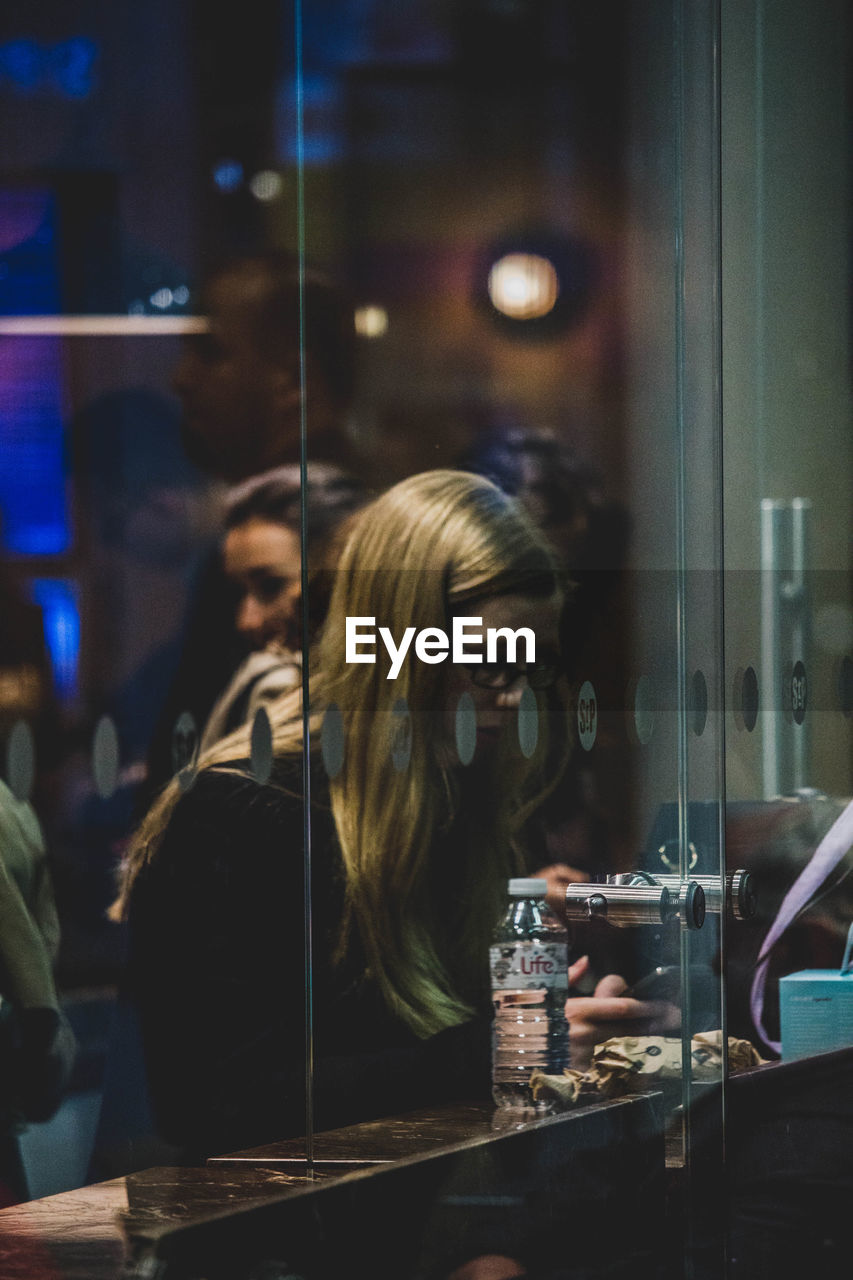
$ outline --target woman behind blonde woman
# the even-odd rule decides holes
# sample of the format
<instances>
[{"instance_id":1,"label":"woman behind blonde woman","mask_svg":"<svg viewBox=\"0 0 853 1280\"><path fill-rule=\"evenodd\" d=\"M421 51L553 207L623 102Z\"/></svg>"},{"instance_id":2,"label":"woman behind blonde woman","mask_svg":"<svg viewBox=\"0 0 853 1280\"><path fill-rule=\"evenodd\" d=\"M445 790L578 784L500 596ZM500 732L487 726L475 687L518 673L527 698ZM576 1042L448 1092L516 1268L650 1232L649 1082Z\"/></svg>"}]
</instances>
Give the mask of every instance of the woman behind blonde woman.
<instances>
[{"instance_id":1,"label":"woman behind blonde woman","mask_svg":"<svg viewBox=\"0 0 853 1280\"><path fill-rule=\"evenodd\" d=\"M296 463L264 472L233 488L228 495L223 546L223 569L237 591L236 627L250 651L215 703L202 733L201 748L203 752L243 724L251 723L258 709L300 684L303 638L310 640L322 621L327 605L327 581L343 524L368 498L362 483L330 463L309 463L304 475ZM301 564L304 531L308 572L308 601L302 602ZM303 496L306 510L303 530Z\"/></svg>"},{"instance_id":2,"label":"woman behind blonde woman","mask_svg":"<svg viewBox=\"0 0 853 1280\"><path fill-rule=\"evenodd\" d=\"M401 482L357 515L341 556L311 680L309 775L310 795L315 1108L319 1129L489 1091L488 941L511 875L524 871L522 829L544 788L542 761L552 757L543 714L538 745L530 761L519 750L516 712L525 685L532 686L541 713L558 705L558 624L565 597L551 553L526 517L491 482L460 473L436 470ZM250 774L248 730L237 732L208 753L190 790L173 781L152 809L132 843L118 907L130 920L130 989L139 1011L154 1106L163 1136L196 1157L303 1132L305 1124L305 967L303 725L299 691L273 704L274 769L263 785ZM492 664L424 662L411 649L395 680L381 642L374 663L346 662L345 619L373 618L399 641L406 627L451 629L453 615L482 617L482 627L532 628L536 638L535 665L504 653ZM453 727L459 701L476 712L476 745L471 763L460 764ZM344 731L342 762L328 778L319 755L335 756L325 712L335 703Z\"/></svg>"}]
</instances>

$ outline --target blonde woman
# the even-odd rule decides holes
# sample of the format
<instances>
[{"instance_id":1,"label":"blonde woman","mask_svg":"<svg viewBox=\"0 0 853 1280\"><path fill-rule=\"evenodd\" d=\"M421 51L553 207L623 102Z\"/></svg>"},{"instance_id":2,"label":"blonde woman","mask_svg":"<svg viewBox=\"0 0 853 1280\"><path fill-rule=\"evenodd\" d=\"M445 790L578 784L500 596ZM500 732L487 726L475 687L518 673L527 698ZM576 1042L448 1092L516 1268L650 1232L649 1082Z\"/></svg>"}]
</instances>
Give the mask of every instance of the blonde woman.
<instances>
[{"instance_id":1,"label":"blonde woman","mask_svg":"<svg viewBox=\"0 0 853 1280\"><path fill-rule=\"evenodd\" d=\"M523 827L543 789L543 761L560 755L548 742L545 714L530 759L520 751L517 711L525 686L532 688L540 714L558 705L559 627L564 594L552 553L513 501L485 479L450 471L433 471L403 481L357 514L342 552L310 682L310 745L304 741L300 690L284 696L272 708L275 766L263 785L251 777L249 730L239 731L209 751L190 790L172 782L149 814L130 848L119 905L130 921L130 986L140 1014L152 1095L162 1135L197 1157L304 1132L306 968L304 829L310 820L314 1103L317 1127L325 1128L445 1100L487 1095L489 1046L488 942L510 876L524 870ZM498 646L490 662L436 660L437 646L411 646L396 675L377 633L373 662L347 660L347 618L372 618L399 643L406 628L450 630L458 616L482 618L482 630L527 627L535 634L535 661ZM304 808L303 760L306 744L311 804ZM343 726L343 742L334 742L334 721Z\"/></svg>"}]
</instances>

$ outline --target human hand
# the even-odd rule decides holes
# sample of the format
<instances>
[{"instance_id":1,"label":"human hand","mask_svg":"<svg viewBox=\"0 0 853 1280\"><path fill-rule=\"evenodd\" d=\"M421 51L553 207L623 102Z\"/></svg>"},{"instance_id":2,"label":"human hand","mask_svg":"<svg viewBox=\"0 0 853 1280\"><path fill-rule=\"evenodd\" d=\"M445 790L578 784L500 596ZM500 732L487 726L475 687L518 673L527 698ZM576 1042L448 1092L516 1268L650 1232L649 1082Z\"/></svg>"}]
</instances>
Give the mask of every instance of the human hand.
<instances>
[{"instance_id":1,"label":"human hand","mask_svg":"<svg viewBox=\"0 0 853 1280\"><path fill-rule=\"evenodd\" d=\"M570 1061L573 1068L582 1071L590 1067L595 1046L615 1036L669 1035L677 1032L680 1025L680 1009L666 1001L642 1001L627 995L628 985L620 975L610 974L599 981L592 996L568 998L565 1013L569 1026ZM589 956L584 956L569 966L569 986L574 986L589 969Z\"/></svg>"}]
</instances>

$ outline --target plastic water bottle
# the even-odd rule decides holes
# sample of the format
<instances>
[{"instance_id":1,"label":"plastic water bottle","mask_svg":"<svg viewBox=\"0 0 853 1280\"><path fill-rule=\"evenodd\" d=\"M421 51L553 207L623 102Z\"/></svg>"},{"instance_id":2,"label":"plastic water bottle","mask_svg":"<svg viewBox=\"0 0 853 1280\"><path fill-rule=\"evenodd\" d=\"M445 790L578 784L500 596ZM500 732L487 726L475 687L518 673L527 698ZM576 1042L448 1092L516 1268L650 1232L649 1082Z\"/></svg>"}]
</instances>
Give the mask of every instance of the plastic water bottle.
<instances>
[{"instance_id":1,"label":"plastic water bottle","mask_svg":"<svg viewBox=\"0 0 853 1280\"><path fill-rule=\"evenodd\" d=\"M568 1027L563 1009L568 995L568 937L564 925L545 903L547 881L536 879L513 879L509 881L509 905L505 916L495 931L489 953L494 1010L492 1068L492 1090L495 1103L501 1108L546 1109L534 1103L529 1083L533 1070L559 1075L568 1062Z\"/></svg>"}]
</instances>

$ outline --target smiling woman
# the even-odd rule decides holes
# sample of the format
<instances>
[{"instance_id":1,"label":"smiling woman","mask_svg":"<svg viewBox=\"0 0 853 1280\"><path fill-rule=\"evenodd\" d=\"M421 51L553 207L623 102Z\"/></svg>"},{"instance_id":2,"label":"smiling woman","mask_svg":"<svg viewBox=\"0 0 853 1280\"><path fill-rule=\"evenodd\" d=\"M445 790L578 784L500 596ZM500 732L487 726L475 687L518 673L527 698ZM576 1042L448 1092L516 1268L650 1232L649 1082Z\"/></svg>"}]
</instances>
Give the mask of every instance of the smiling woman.
<instances>
[{"instance_id":1,"label":"smiling woman","mask_svg":"<svg viewBox=\"0 0 853 1280\"><path fill-rule=\"evenodd\" d=\"M378 663L347 663L343 641L346 617L387 618L392 631L449 629L464 616L481 617L489 628L529 629L554 656L564 591L552 553L526 516L492 483L460 472L435 471L404 480L354 517L340 557L311 680L311 747L318 758L326 709L337 706L346 733L341 767L332 779L323 775L320 759L312 760L310 796L303 793L301 689L270 707L276 763L270 782L260 786L248 770L249 732L237 732L205 756L194 788L183 795L172 785L146 819L131 848L121 905L130 918L131 983L142 1021L152 1093L164 1136L200 1156L302 1131L304 1120L304 1046L301 1034L305 969L302 832L305 800L311 805L315 1023L314 1094L317 1124L324 1128L446 1100L489 1096L490 1027L488 944L510 876L525 871L524 828L545 788L545 763L562 757L548 748L547 713L539 744L528 760L505 731L536 665L492 664L488 686L473 682L468 664L405 662L395 682ZM463 690L473 701L478 728L473 761L465 768L455 750L453 711ZM404 698L412 736L403 767L392 751ZM545 713L561 708L556 690L539 695Z\"/></svg>"},{"instance_id":2,"label":"smiling woman","mask_svg":"<svg viewBox=\"0 0 853 1280\"><path fill-rule=\"evenodd\" d=\"M325 614L327 571L333 558L332 543L343 521L365 502L362 487L355 479L331 464L318 463L306 468L305 491L310 517L306 526L306 556L309 572L309 608L302 607L302 479L300 467L293 464L266 472L232 490L227 508L223 558L225 572L239 590L235 627L252 652L239 667L213 707L202 734L201 745L203 751L244 723L252 722L257 710L300 682L303 638L308 639ZM307 617L308 636L303 637Z\"/></svg>"},{"instance_id":3,"label":"smiling woman","mask_svg":"<svg viewBox=\"0 0 853 1280\"><path fill-rule=\"evenodd\" d=\"M299 604L301 597L301 541L298 531L262 518L254 517L230 530L225 539L223 553L226 574L238 587L241 593L236 622L237 629L253 648L260 648L270 640L279 640L292 649L299 646Z\"/></svg>"}]
</instances>

